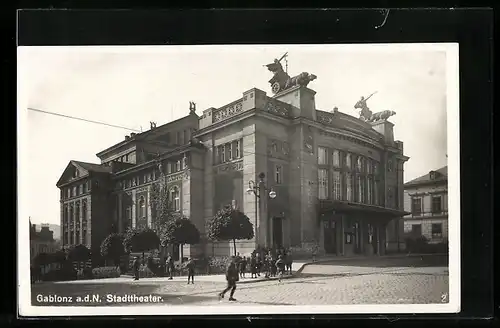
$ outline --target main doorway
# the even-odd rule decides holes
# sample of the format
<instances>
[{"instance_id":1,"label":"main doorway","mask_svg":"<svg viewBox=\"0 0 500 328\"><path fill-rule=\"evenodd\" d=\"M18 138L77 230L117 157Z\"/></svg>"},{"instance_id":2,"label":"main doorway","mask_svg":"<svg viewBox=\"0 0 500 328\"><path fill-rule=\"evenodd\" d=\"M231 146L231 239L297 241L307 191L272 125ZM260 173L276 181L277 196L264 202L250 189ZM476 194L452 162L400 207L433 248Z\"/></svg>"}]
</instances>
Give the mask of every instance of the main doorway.
<instances>
[{"instance_id":1,"label":"main doorway","mask_svg":"<svg viewBox=\"0 0 500 328\"><path fill-rule=\"evenodd\" d=\"M330 254L336 254L337 252L337 239L336 222L333 220L325 220L323 221L324 239L324 245L325 253Z\"/></svg>"},{"instance_id":2,"label":"main doorway","mask_svg":"<svg viewBox=\"0 0 500 328\"><path fill-rule=\"evenodd\" d=\"M273 217L272 222L272 239L273 245L275 249L278 249L283 247L283 218L279 217Z\"/></svg>"}]
</instances>

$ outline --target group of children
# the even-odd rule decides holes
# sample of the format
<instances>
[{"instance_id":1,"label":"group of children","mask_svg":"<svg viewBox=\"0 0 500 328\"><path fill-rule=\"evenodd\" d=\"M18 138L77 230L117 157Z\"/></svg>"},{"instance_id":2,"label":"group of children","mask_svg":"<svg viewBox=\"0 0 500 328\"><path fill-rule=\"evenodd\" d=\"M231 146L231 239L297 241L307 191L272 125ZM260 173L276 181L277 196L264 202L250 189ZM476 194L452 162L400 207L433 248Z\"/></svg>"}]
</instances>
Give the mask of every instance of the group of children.
<instances>
[{"instance_id":1,"label":"group of children","mask_svg":"<svg viewBox=\"0 0 500 328\"><path fill-rule=\"evenodd\" d=\"M291 274L293 261L291 252L283 249L281 250L274 250L255 250L250 257L241 257L239 252L235 258L235 263L239 273L240 278L245 278L245 275L249 270L251 274L251 278L259 278L262 272L266 278L274 277L278 276L281 281L281 276L288 273Z\"/></svg>"}]
</instances>

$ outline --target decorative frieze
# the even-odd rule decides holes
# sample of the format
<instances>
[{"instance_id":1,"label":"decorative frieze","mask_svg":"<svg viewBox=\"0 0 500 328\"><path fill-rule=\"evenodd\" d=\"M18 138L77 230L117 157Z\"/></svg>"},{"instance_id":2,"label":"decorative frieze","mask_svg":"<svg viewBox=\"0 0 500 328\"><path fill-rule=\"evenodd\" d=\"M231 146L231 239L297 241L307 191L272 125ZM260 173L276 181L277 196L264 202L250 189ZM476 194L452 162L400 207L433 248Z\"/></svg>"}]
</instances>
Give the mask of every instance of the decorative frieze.
<instances>
[{"instance_id":1,"label":"decorative frieze","mask_svg":"<svg viewBox=\"0 0 500 328\"><path fill-rule=\"evenodd\" d=\"M347 136L340 134L331 132L323 131L319 131L320 135L322 135L340 140L348 141L349 142L374 149L379 149L374 145L372 144L353 137Z\"/></svg>"},{"instance_id":2,"label":"decorative frieze","mask_svg":"<svg viewBox=\"0 0 500 328\"><path fill-rule=\"evenodd\" d=\"M167 175L166 178L167 183L183 180L182 179L188 178L188 174L187 171L181 171L183 172L178 172L173 174Z\"/></svg>"},{"instance_id":3,"label":"decorative frieze","mask_svg":"<svg viewBox=\"0 0 500 328\"><path fill-rule=\"evenodd\" d=\"M212 122L215 123L224 120L241 112L242 112L243 105L242 107L242 101L241 101L234 103L227 106L213 113L212 118Z\"/></svg>"},{"instance_id":4,"label":"decorative frieze","mask_svg":"<svg viewBox=\"0 0 500 328\"><path fill-rule=\"evenodd\" d=\"M242 171L243 169L243 162L244 161L240 160L238 161L227 163L214 167L214 173L217 174L229 172L234 171Z\"/></svg>"},{"instance_id":5,"label":"decorative frieze","mask_svg":"<svg viewBox=\"0 0 500 328\"><path fill-rule=\"evenodd\" d=\"M274 139L268 139L268 143L267 152L269 157L271 157L281 159L288 159L289 157L290 148L288 142Z\"/></svg>"},{"instance_id":6,"label":"decorative frieze","mask_svg":"<svg viewBox=\"0 0 500 328\"><path fill-rule=\"evenodd\" d=\"M334 115L329 113L317 112L317 121L323 124L328 125L334 125Z\"/></svg>"},{"instance_id":7,"label":"decorative frieze","mask_svg":"<svg viewBox=\"0 0 500 328\"><path fill-rule=\"evenodd\" d=\"M264 108L264 110L275 115L286 117L290 117L289 110L289 109L284 106L285 105L280 104L271 98L269 98Z\"/></svg>"}]
</instances>

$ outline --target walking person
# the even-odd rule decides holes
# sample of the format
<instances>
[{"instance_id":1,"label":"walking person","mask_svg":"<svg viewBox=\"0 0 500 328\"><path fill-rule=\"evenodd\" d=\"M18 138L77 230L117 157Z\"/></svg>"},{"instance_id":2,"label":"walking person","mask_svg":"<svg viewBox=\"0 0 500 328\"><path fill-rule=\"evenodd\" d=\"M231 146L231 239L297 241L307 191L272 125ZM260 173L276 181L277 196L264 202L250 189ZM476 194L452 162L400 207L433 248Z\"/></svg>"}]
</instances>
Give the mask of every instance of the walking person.
<instances>
[{"instance_id":1,"label":"walking person","mask_svg":"<svg viewBox=\"0 0 500 328\"><path fill-rule=\"evenodd\" d=\"M188 284L189 284L191 280L192 285L193 284L194 284L195 265L195 263L193 259L191 258L186 262L186 266L188 273Z\"/></svg>"},{"instance_id":2,"label":"walking person","mask_svg":"<svg viewBox=\"0 0 500 328\"><path fill-rule=\"evenodd\" d=\"M276 269L277 267L278 275L278 281L281 282L284 273L285 267L285 263L282 255L279 255L275 265Z\"/></svg>"},{"instance_id":3,"label":"walking person","mask_svg":"<svg viewBox=\"0 0 500 328\"><path fill-rule=\"evenodd\" d=\"M316 244L314 244L312 248L312 262L316 262L316 258L318 251L318 245Z\"/></svg>"},{"instance_id":4,"label":"walking person","mask_svg":"<svg viewBox=\"0 0 500 328\"><path fill-rule=\"evenodd\" d=\"M173 275L175 268L175 266L174 261L172 257L169 252L167 258L166 263L169 275L168 281L173 279Z\"/></svg>"},{"instance_id":5,"label":"walking person","mask_svg":"<svg viewBox=\"0 0 500 328\"><path fill-rule=\"evenodd\" d=\"M260 277L260 274L263 268L263 261L261 256L260 253L257 253L256 256L256 272L258 277Z\"/></svg>"},{"instance_id":6,"label":"walking person","mask_svg":"<svg viewBox=\"0 0 500 328\"><path fill-rule=\"evenodd\" d=\"M239 273L240 271L240 278L245 278L245 274L247 266L247 259L245 255L242 260L240 262Z\"/></svg>"},{"instance_id":7,"label":"walking person","mask_svg":"<svg viewBox=\"0 0 500 328\"><path fill-rule=\"evenodd\" d=\"M255 253L251 255L250 262L251 278L257 278L257 260L255 254Z\"/></svg>"},{"instance_id":8,"label":"walking person","mask_svg":"<svg viewBox=\"0 0 500 328\"><path fill-rule=\"evenodd\" d=\"M226 292L230 291L230 294L229 301L235 301L237 300L233 297L236 289L236 282L239 281L239 276L235 261L234 259L229 265L226 272L227 287L222 292L218 294L219 298L219 301L223 298Z\"/></svg>"},{"instance_id":9,"label":"walking person","mask_svg":"<svg viewBox=\"0 0 500 328\"><path fill-rule=\"evenodd\" d=\"M286 264L286 272L289 272L287 273L292 274L292 270L293 258L291 250L290 249L287 253L285 262Z\"/></svg>"},{"instance_id":10,"label":"walking person","mask_svg":"<svg viewBox=\"0 0 500 328\"><path fill-rule=\"evenodd\" d=\"M138 257L134 257L133 267L134 275L134 280L139 280L139 279L140 261Z\"/></svg>"}]
</instances>

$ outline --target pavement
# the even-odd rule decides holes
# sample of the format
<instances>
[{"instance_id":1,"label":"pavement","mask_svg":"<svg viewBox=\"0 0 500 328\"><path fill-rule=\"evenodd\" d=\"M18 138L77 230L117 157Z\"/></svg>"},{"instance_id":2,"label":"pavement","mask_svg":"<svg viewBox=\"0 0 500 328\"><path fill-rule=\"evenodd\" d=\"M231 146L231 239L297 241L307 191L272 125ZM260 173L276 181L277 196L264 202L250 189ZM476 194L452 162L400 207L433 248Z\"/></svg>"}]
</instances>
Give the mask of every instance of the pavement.
<instances>
[{"instance_id":1,"label":"pavement","mask_svg":"<svg viewBox=\"0 0 500 328\"><path fill-rule=\"evenodd\" d=\"M315 263L305 262L302 266L297 262L295 274L280 282L272 279L249 280L254 284L245 283L246 279L242 279L238 285L235 296L238 300L234 305L328 305L351 304L412 304L441 303L447 301L448 289L448 269L446 256L419 256L402 257L364 258L322 259ZM32 305L54 305L58 306L73 305L78 296L97 295L98 301L82 301L79 305L97 306L130 305L143 306L151 303L119 303L106 301L108 295L115 296L137 295L142 296L154 295L161 304L178 305L214 305L220 303L216 295L227 286L221 274L216 276L197 276L194 284L186 284L186 277L177 277L172 280L164 278L146 278L135 281L128 277L93 280L84 280L65 282L45 282L32 285ZM42 298L47 295L70 296L73 302L46 302Z\"/></svg>"}]
</instances>

